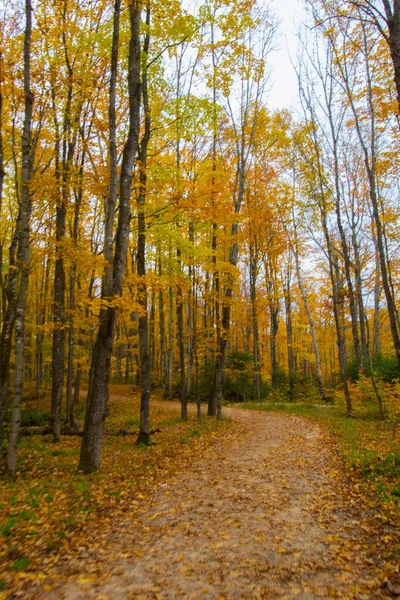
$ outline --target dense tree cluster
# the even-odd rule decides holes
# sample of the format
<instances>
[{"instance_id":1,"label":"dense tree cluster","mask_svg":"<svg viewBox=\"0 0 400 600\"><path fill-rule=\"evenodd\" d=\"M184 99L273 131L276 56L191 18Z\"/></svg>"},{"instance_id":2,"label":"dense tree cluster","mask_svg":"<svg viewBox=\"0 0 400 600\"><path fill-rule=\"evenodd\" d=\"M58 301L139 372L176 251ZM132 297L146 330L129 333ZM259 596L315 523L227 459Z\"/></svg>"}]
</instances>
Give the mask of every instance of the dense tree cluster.
<instances>
[{"instance_id":1,"label":"dense tree cluster","mask_svg":"<svg viewBox=\"0 0 400 600\"><path fill-rule=\"evenodd\" d=\"M396 2L309 2L307 35L302 36L297 70L301 108L297 115L267 109L267 88L271 49L276 42L277 24L271 7L253 0L209 0L186 11L177 0L151 2L91 0L11 1L2 4L0 27L0 440L8 434L7 468L15 474L23 381L35 382L38 404L45 389L51 393L51 425L55 442L60 439L64 404L66 423L73 428L82 381L88 384L80 468L88 472L99 467L110 379L139 385L142 391L139 442L150 442L149 404L152 385L160 385L166 398L181 397L182 419L187 417L187 401L208 402L208 414L220 417L223 395L260 400L272 389L282 389L294 401L301 380L324 401L340 383L349 415L353 409L348 377L369 376L380 412L385 412L377 366L382 357L400 357L398 262L399 186L399 50ZM10 424L3 432L5 414L12 405Z\"/></svg>"}]
</instances>

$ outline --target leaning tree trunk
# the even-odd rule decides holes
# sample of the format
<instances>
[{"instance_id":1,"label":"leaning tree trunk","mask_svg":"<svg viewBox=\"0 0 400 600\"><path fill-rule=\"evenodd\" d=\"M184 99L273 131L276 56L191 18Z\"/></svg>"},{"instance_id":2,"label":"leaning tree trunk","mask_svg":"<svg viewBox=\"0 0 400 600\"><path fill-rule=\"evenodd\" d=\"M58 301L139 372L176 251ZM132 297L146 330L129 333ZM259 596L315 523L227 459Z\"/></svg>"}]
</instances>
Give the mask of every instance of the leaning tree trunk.
<instances>
[{"instance_id":1,"label":"leaning tree trunk","mask_svg":"<svg viewBox=\"0 0 400 600\"><path fill-rule=\"evenodd\" d=\"M117 317L117 311L111 300L121 295L125 271L130 225L130 205L133 168L138 146L140 115L140 39L139 35L141 8L140 2L133 2L129 5L131 33L129 48L128 69L129 125L128 135L124 146L120 177L118 221L110 282L110 290L109 305L101 310L99 328L92 358L89 389L87 398L84 431L82 441L79 469L89 473L100 467L100 456L104 432L104 425L107 411L108 387L113 343ZM115 0L113 49L118 46L120 0Z\"/></svg>"}]
</instances>

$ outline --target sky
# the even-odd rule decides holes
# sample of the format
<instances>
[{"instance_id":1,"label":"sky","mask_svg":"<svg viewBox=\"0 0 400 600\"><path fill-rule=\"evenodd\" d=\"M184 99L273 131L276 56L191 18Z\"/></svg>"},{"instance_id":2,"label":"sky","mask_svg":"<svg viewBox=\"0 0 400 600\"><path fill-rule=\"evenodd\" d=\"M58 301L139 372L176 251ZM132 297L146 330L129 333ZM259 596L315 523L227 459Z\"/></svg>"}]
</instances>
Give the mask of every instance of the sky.
<instances>
[{"instance_id":1,"label":"sky","mask_svg":"<svg viewBox=\"0 0 400 600\"><path fill-rule=\"evenodd\" d=\"M270 58L270 62L272 69L270 81L270 91L268 95L268 105L271 110L286 108L289 109L298 104L297 97L297 82L296 75L292 66L290 56L295 64L296 60L297 47L296 28L305 18L304 0L273 0L274 9L278 17L281 22L278 31L279 36L276 45L278 49L272 52Z\"/></svg>"}]
</instances>

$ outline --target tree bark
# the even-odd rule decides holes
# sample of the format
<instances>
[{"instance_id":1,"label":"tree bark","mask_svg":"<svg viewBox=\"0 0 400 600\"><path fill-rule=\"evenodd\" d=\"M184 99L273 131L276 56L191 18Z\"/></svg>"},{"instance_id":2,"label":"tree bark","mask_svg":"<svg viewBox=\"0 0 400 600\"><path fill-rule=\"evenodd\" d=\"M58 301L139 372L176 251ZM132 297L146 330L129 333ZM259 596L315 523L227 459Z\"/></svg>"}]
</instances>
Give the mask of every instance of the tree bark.
<instances>
[{"instance_id":1,"label":"tree bark","mask_svg":"<svg viewBox=\"0 0 400 600\"><path fill-rule=\"evenodd\" d=\"M174 347L173 324L173 289L171 284L169 290L169 305L168 328L168 336L169 340L168 353L168 400L173 400L173 369Z\"/></svg>"},{"instance_id":2,"label":"tree bark","mask_svg":"<svg viewBox=\"0 0 400 600\"><path fill-rule=\"evenodd\" d=\"M258 264L258 253L251 243L250 245L249 251L250 257L250 267L249 271L251 307L251 318L253 338L253 366L254 370L253 383L253 399L255 402L259 402L261 397L261 384L262 386L261 369L260 344L259 339L258 313L257 308L257 286Z\"/></svg>"},{"instance_id":3,"label":"tree bark","mask_svg":"<svg viewBox=\"0 0 400 600\"><path fill-rule=\"evenodd\" d=\"M24 374L25 311L27 299L29 277L30 255L30 218L32 207L32 200L30 186L33 169L33 158L31 138L31 127L33 107L33 95L31 89L31 49L32 27L32 9L31 0L26 0L25 6L26 24L24 39L24 94L25 98L24 121L22 139L22 162L19 219L17 263L19 275L18 294L16 305L15 326L15 355L14 394L7 457L7 470L10 476L14 479L16 470L22 394Z\"/></svg>"},{"instance_id":4,"label":"tree bark","mask_svg":"<svg viewBox=\"0 0 400 600\"><path fill-rule=\"evenodd\" d=\"M63 244L66 234L66 220L67 208L70 198L70 187L71 167L75 150L80 114L80 107L72 118L72 105L74 90L74 75L68 52L65 28L67 23L66 4L65 2L62 15L63 28L62 37L68 76L67 96L64 109L62 135L62 159L60 164L59 153L59 141L56 139L56 176L60 189L56 204L56 255L54 281L53 325L52 366L51 417L51 425L53 429L53 442L60 442L62 399L63 394L65 363L65 350L66 326L65 311L66 281ZM53 87L52 93L53 97L54 111L57 103L56 91Z\"/></svg>"},{"instance_id":5,"label":"tree bark","mask_svg":"<svg viewBox=\"0 0 400 600\"><path fill-rule=\"evenodd\" d=\"M291 403L295 398L295 391L294 387L295 377L295 362L293 342L293 334L292 311L292 304L290 284L291 284L291 277L290 268L289 268L286 276L285 297L286 327L287 341L288 363L289 396Z\"/></svg>"},{"instance_id":6,"label":"tree bark","mask_svg":"<svg viewBox=\"0 0 400 600\"><path fill-rule=\"evenodd\" d=\"M148 147L151 133L151 118L148 98L147 77L147 66L144 65L142 75L142 87L144 118L144 133L140 144L139 159L139 180L140 186L137 204L138 216L137 270L140 281L138 288L138 302L142 309L139 315L139 340L141 380L140 428L137 443L149 444L150 440L150 366L147 295L146 276L146 229L145 210L147 178L146 168ZM150 41L150 8L146 9L146 31L143 48L143 53L147 60Z\"/></svg>"},{"instance_id":7,"label":"tree bark","mask_svg":"<svg viewBox=\"0 0 400 600\"><path fill-rule=\"evenodd\" d=\"M138 147L140 112L140 43L139 32L141 12L141 4L136 1L129 5L131 36L129 46L128 72L129 116L129 129L123 152L120 180L118 221L113 260L113 272L110 284L111 297L107 298L109 305L102 308L99 319L100 323L92 359L89 388L86 405L85 423L80 456L79 469L89 473L100 467L100 456L104 431L104 425L107 412L108 387L112 349L118 310L109 301L121 295L125 271L130 224L130 205L133 167ZM116 0L114 14L114 26L113 47L115 42L116 32L119 21L119 0Z\"/></svg>"},{"instance_id":8,"label":"tree bark","mask_svg":"<svg viewBox=\"0 0 400 600\"><path fill-rule=\"evenodd\" d=\"M161 383L163 395L164 399L167 394L167 367L166 346L165 323L165 309L164 294L162 286L162 283L160 283L159 296L159 317L160 339L160 361ZM162 266L161 251L160 249L158 260L158 271L161 280L162 274Z\"/></svg>"}]
</instances>

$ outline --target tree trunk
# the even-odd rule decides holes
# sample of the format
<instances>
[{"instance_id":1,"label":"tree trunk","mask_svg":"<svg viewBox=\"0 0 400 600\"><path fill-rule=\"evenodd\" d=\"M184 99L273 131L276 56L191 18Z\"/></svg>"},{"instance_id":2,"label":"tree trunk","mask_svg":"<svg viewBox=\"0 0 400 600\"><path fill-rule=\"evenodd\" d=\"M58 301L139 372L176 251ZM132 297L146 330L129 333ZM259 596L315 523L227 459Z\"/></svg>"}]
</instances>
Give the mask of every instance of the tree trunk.
<instances>
[{"instance_id":1,"label":"tree trunk","mask_svg":"<svg viewBox=\"0 0 400 600\"><path fill-rule=\"evenodd\" d=\"M371 359L366 328L366 321L367 317L365 311L363 299L362 274L362 268L361 264L359 244L357 239L355 223L353 221L352 226L352 243L354 251L354 262L355 284L355 294L358 305L358 309L360 325L361 346L363 363L371 368Z\"/></svg>"},{"instance_id":2,"label":"tree trunk","mask_svg":"<svg viewBox=\"0 0 400 600\"><path fill-rule=\"evenodd\" d=\"M256 403L260 401L262 380L261 375L261 362L260 353L259 332L257 306L257 281L258 265L257 252L254 250L252 245L250 245L250 287L251 309L251 318L253 338L253 365L254 369L253 384L253 399Z\"/></svg>"},{"instance_id":3,"label":"tree trunk","mask_svg":"<svg viewBox=\"0 0 400 600\"><path fill-rule=\"evenodd\" d=\"M19 219L16 225L16 229L14 235L9 251L9 271L8 269L6 292L7 304L2 325L0 344L0 452L0 462L3 458L2 446L3 440L3 432L4 416L9 388L10 378L10 365L12 346L12 340L15 323L16 313L18 275L18 271L16 263L16 254L19 232Z\"/></svg>"},{"instance_id":4,"label":"tree trunk","mask_svg":"<svg viewBox=\"0 0 400 600\"><path fill-rule=\"evenodd\" d=\"M277 388L279 383L278 378L278 367L277 352L276 341L279 323L278 317L279 315L279 306L276 302L270 305L270 349L271 371L271 383L273 388Z\"/></svg>"},{"instance_id":5,"label":"tree trunk","mask_svg":"<svg viewBox=\"0 0 400 600\"><path fill-rule=\"evenodd\" d=\"M162 287L162 284L160 284L159 295L159 317L160 339L160 361L161 381L163 396L165 398L167 394L167 367L166 350L165 327L165 317L164 294ZM161 250L160 250L158 259L159 265L158 267L160 280L162 276L162 271Z\"/></svg>"},{"instance_id":6,"label":"tree trunk","mask_svg":"<svg viewBox=\"0 0 400 600\"><path fill-rule=\"evenodd\" d=\"M373 90L374 84L371 74L368 59L369 54L368 37L364 28L363 30L363 47L365 62L368 106L370 118L370 128L368 140L365 139L362 129L359 114L354 103L353 93L350 87L345 64L341 66L341 71L350 106L354 117L357 134L364 156L365 167L369 186L369 192L376 235L376 240L379 257L382 282L386 300L392 338L399 369L400 367L400 336L398 327L396 306L390 283L389 271L385 252L384 233L380 214L376 178L377 149L376 144L376 123ZM394 14L390 15L390 3L385 1L385 8L388 19L393 21L388 30L392 27L393 37L391 32L391 53L393 42L396 47L392 56L395 68L395 78L397 77L397 73L400 44L400 4L395 0Z\"/></svg>"},{"instance_id":7,"label":"tree trunk","mask_svg":"<svg viewBox=\"0 0 400 600\"><path fill-rule=\"evenodd\" d=\"M64 109L62 139L62 161L60 165L59 156L59 141L56 139L56 177L61 188L56 205L56 255L54 279L53 329L52 363L51 423L53 431L53 442L59 442L60 438L62 401L64 380L65 362L65 340L66 336L65 317L66 275L65 275L63 243L66 235L66 221L67 207L70 200L70 190L71 168L74 155L81 109L78 107L76 114L72 118L72 107L74 91L74 75L73 68L70 62L67 46L65 30L62 34L68 77L68 83L66 103ZM63 25L65 29L67 15L64 8L62 15ZM53 104L57 104L56 90L52 89Z\"/></svg>"},{"instance_id":8,"label":"tree trunk","mask_svg":"<svg viewBox=\"0 0 400 600\"><path fill-rule=\"evenodd\" d=\"M398 108L400 113L400 5L399 0L393 0L393 5L391 6L390 0L382 0L384 5L389 32L389 47L394 69L394 78L396 89L398 104Z\"/></svg>"},{"instance_id":9,"label":"tree trunk","mask_svg":"<svg viewBox=\"0 0 400 600\"><path fill-rule=\"evenodd\" d=\"M218 226L214 222L213 226L212 239L212 246L213 282L212 287L214 295L214 317L217 352L212 391L208 403L208 416L215 416L217 412L218 398L220 394L222 397L222 374L221 369L223 369L224 359L221 362L221 357L217 356L223 346L221 336L220 301L220 283L219 274L217 268L217 236ZM214 137L214 152L216 152L216 137ZM215 167L215 158L214 156L213 167L213 171ZM214 178L212 181L212 189L213 191Z\"/></svg>"},{"instance_id":10,"label":"tree trunk","mask_svg":"<svg viewBox=\"0 0 400 600\"><path fill-rule=\"evenodd\" d=\"M181 417L183 420L187 420L187 393L185 371L185 356L184 333L184 308L182 288L181 284L178 281L177 288L177 298L176 307L177 315L178 337L179 355L180 377L180 389L181 411ZM178 247L177 250L178 276L180 275L182 271L181 251Z\"/></svg>"},{"instance_id":11,"label":"tree trunk","mask_svg":"<svg viewBox=\"0 0 400 600\"><path fill-rule=\"evenodd\" d=\"M375 248L375 269L374 292L374 306L373 329L373 352L374 356L379 356L381 352L381 332L380 309L381 283L379 254L376 240L375 236L373 236Z\"/></svg>"},{"instance_id":12,"label":"tree trunk","mask_svg":"<svg viewBox=\"0 0 400 600\"><path fill-rule=\"evenodd\" d=\"M24 372L25 311L28 291L30 255L30 219L32 204L30 185L33 169L33 160L31 138L31 126L33 107L33 96L30 85L31 77L31 70L30 66L31 58L32 14L31 0L26 0L25 6L26 22L24 41L24 86L25 104L22 140L21 200L19 213L18 250L17 256L19 276L18 295L16 306L15 327L15 357L14 394L8 447L7 456L7 470L10 476L14 479L16 470L19 429Z\"/></svg>"},{"instance_id":13,"label":"tree trunk","mask_svg":"<svg viewBox=\"0 0 400 600\"><path fill-rule=\"evenodd\" d=\"M297 228L295 224L294 229L294 243L293 247L295 262L296 275L301 296L306 313L312 340L313 351L316 363L316 376L319 393L321 400L325 400L325 393L322 375L320 354L317 339L315 325L309 304L307 294L304 285L301 272L300 265L298 245Z\"/></svg>"},{"instance_id":14,"label":"tree trunk","mask_svg":"<svg viewBox=\"0 0 400 600\"><path fill-rule=\"evenodd\" d=\"M110 288L113 298L121 296L126 263L130 223L130 205L133 167L138 147L140 112L140 42L139 33L141 6L138 2L132 2L129 6L130 15L131 35L129 46L128 71L129 115L129 131L124 147L121 167L118 220L112 269L113 270ZM87 398L84 431L82 441L79 469L88 472L98 469L100 465L100 458L108 400L108 387L112 349L117 316L116 308L111 305L101 310L99 328L92 359L89 390ZM118 46L119 14L120 0L115 1L113 47Z\"/></svg>"},{"instance_id":15,"label":"tree trunk","mask_svg":"<svg viewBox=\"0 0 400 600\"><path fill-rule=\"evenodd\" d=\"M73 387L74 365L75 335L74 319L75 301L76 275L76 270L77 266L75 261L71 267L70 278L70 286L69 309L70 311L68 337L68 360L67 383L66 421L66 425L73 429L76 428L74 409ZM83 170L85 153L83 150L79 172L79 188L76 194L74 212L73 237L76 250L77 248L79 227L80 211L83 193Z\"/></svg>"},{"instance_id":16,"label":"tree trunk","mask_svg":"<svg viewBox=\"0 0 400 600\"><path fill-rule=\"evenodd\" d=\"M146 274L146 229L145 210L147 178L146 168L147 158L147 151L151 133L151 117L148 99L147 78L147 65L143 65L142 82L143 106L145 120L143 137L140 144L139 159L139 178L140 186L137 204L138 224L137 265L137 271L140 281L138 288L138 302L142 310L139 315L139 341L141 376L141 381L140 428L137 443L149 444L150 440L150 365L147 297ZM147 61L150 40L150 8L146 9L146 33L143 48L143 54Z\"/></svg>"},{"instance_id":17,"label":"tree trunk","mask_svg":"<svg viewBox=\"0 0 400 600\"><path fill-rule=\"evenodd\" d=\"M169 306L168 329L169 344L168 349L168 400L173 400L173 363L174 347L173 324L173 289L170 284L169 291Z\"/></svg>"},{"instance_id":18,"label":"tree trunk","mask_svg":"<svg viewBox=\"0 0 400 600\"><path fill-rule=\"evenodd\" d=\"M191 394L192 375L194 346L195 343L194 338L194 314L195 310L194 305L195 300L194 295L194 279L195 275L193 262L194 258L192 251L189 261L189 280L190 284L188 296L187 309L187 332L188 337L187 352L187 369L186 392L188 398ZM194 246L194 222L189 222L189 241L192 247Z\"/></svg>"},{"instance_id":19,"label":"tree trunk","mask_svg":"<svg viewBox=\"0 0 400 600\"><path fill-rule=\"evenodd\" d=\"M286 325L287 341L288 363L289 394L289 398L291 402L295 399L294 387L295 377L295 364L293 342L292 306L291 293L290 287L291 277L290 271L288 270L286 281L285 298Z\"/></svg>"}]
</instances>

